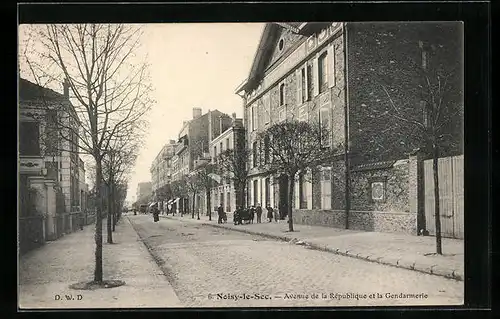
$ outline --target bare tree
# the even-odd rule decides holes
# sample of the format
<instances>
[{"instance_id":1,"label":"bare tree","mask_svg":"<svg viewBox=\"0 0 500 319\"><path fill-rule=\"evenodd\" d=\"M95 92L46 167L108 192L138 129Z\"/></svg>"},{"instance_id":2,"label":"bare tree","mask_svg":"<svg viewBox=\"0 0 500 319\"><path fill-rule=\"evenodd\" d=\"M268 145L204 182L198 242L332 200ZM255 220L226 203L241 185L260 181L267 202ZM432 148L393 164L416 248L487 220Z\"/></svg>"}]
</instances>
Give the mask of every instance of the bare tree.
<instances>
[{"instance_id":1,"label":"bare tree","mask_svg":"<svg viewBox=\"0 0 500 319\"><path fill-rule=\"evenodd\" d=\"M214 175L218 172L217 167L213 164L207 162L197 169L195 176L198 182L199 189L205 191L206 199L206 207L208 214L210 222L211 220L211 200L212 188L218 184ZM198 218L199 220L199 213Z\"/></svg>"},{"instance_id":2,"label":"bare tree","mask_svg":"<svg viewBox=\"0 0 500 319\"><path fill-rule=\"evenodd\" d=\"M181 199L189 195L187 190L187 186L184 178L182 179L173 181L170 184L172 192L173 195ZM180 210L181 216L184 214L184 210Z\"/></svg>"},{"instance_id":3,"label":"bare tree","mask_svg":"<svg viewBox=\"0 0 500 319\"><path fill-rule=\"evenodd\" d=\"M96 196L98 200L96 216L94 283L103 284L102 253L102 207L103 203L102 190L103 173L102 169L103 159L109 149L112 141L124 137L132 126L148 111L154 102L149 97L152 90L148 75L148 65L134 57L138 50L141 36L141 29L135 26L120 25L82 24L72 24L70 25L49 25L33 27L33 33L36 45L25 50L22 60L28 72L39 83L45 80L48 85L52 81L64 81L71 92L72 103L63 107L70 109L65 114L66 118L57 123L63 129L59 131L62 138L68 141L78 140L80 150L92 156L96 170ZM77 129L71 123L76 123Z\"/></svg>"},{"instance_id":4,"label":"bare tree","mask_svg":"<svg viewBox=\"0 0 500 319\"><path fill-rule=\"evenodd\" d=\"M138 134L132 125L129 129L129 134L121 137L120 139L114 139L110 144L110 149L105 154L103 158L103 181L107 187L108 191L107 208L108 206L107 221L107 243L113 243L112 232L115 227L118 207L115 205L117 200L117 194L116 189L120 182L131 170L137 158L139 147L141 143L140 134Z\"/></svg>"},{"instance_id":5,"label":"bare tree","mask_svg":"<svg viewBox=\"0 0 500 319\"><path fill-rule=\"evenodd\" d=\"M234 184L236 195L236 206L244 206L245 200L245 192L248 179L248 166L247 162L249 157L249 153L248 149L244 147L239 147L241 148L230 149L223 152L218 156L217 161L220 175L225 176L229 176L232 180Z\"/></svg>"},{"instance_id":6,"label":"bare tree","mask_svg":"<svg viewBox=\"0 0 500 319\"><path fill-rule=\"evenodd\" d=\"M196 171L194 171L184 177L184 179L186 187L187 192L192 196L191 215L191 216L194 220L195 209L195 205L196 197L201 189L200 181L197 175Z\"/></svg>"},{"instance_id":7,"label":"bare tree","mask_svg":"<svg viewBox=\"0 0 500 319\"><path fill-rule=\"evenodd\" d=\"M420 61L411 61L403 71L399 73L399 77L397 81L390 79L387 74L379 72L375 75L378 80L381 95L385 97L386 107L383 113L386 121L411 128L413 133L406 137L409 143L413 142L417 147L432 158L433 164L434 208L435 217L436 253L442 255L442 244L440 212L439 175L438 160L442 153L454 153L461 149L463 107L463 87L461 71L462 62L459 56L461 51L459 41L453 41L460 35L456 28L446 25L428 26L427 33L422 37L428 40L413 44L414 47L419 46L421 57ZM403 83L414 81L413 97L408 98ZM420 98L420 103L410 103L415 97Z\"/></svg>"},{"instance_id":8,"label":"bare tree","mask_svg":"<svg viewBox=\"0 0 500 319\"><path fill-rule=\"evenodd\" d=\"M333 160L339 153L336 147L331 147L331 134L329 129L315 122L311 123L293 120L283 122L275 124L258 134L258 140L264 145L264 163L260 163L267 171L278 176L286 176L288 180L288 190L287 197L288 207L289 231L293 231L292 207L295 178L297 174L305 173L307 169L314 168L330 160ZM258 156L254 156L255 161Z\"/></svg>"}]
</instances>

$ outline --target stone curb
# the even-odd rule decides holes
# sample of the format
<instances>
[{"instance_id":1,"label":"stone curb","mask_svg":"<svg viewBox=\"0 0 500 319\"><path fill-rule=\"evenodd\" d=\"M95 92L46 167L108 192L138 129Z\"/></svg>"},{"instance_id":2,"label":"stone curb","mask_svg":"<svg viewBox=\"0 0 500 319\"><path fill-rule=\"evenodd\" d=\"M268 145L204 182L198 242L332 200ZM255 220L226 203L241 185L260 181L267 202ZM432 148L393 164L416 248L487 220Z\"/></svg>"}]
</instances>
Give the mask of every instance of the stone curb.
<instances>
[{"instance_id":1,"label":"stone curb","mask_svg":"<svg viewBox=\"0 0 500 319\"><path fill-rule=\"evenodd\" d=\"M313 249L324 251L340 255L359 259L371 262L395 267L410 270L416 271L459 281L463 281L464 276L462 272L457 270L450 270L437 265L428 266L424 265L419 265L417 262L401 259L394 257L387 257L372 255L365 253L357 253L353 251L347 250L344 251L337 248L329 247L325 245L316 244L301 240L308 246ZM287 242L296 237L281 235L276 235L245 229L239 229L218 224L212 224L204 222L197 222L203 225L251 234ZM166 216L163 218L182 220L174 217Z\"/></svg>"}]
</instances>

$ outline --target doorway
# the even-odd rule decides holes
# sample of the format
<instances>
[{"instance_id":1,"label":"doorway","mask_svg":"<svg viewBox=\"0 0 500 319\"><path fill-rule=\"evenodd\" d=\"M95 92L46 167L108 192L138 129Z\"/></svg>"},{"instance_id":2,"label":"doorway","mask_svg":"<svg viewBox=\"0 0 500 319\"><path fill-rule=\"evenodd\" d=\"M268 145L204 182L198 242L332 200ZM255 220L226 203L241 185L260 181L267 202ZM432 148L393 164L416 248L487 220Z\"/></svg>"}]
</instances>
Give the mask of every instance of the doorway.
<instances>
[{"instance_id":1,"label":"doorway","mask_svg":"<svg viewBox=\"0 0 500 319\"><path fill-rule=\"evenodd\" d=\"M279 176L279 208L280 218L283 219L287 216L289 203L288 202L288 176L284 175Z\"/></svg>"}]
</instances>

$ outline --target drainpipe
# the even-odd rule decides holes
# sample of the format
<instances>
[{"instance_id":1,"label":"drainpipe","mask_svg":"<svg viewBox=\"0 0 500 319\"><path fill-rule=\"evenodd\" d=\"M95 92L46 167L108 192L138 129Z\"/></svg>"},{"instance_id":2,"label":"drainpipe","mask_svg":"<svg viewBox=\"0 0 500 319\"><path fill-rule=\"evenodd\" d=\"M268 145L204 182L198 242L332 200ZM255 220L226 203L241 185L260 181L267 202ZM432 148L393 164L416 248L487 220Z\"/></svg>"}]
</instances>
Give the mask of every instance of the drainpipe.
<instances>
[{"instance_id":1,"label":"drainpipe","mask_svg":"<svg viewBox=\"0 0 500 319\"><path fill-rule=\"evenodd\" d=\"M344 131L345 138L344 145L345 176L345 217L346 215L345 224L345 228L349 229L350 200L350 176L349 153L349 105L348 82L348 64L347 43L347 39L346 24L344 21L343 26L343 36L344 70L345 70L344 77L344 96L345 100L344 117L345 118Z\"/></svg>"}]
</instances>

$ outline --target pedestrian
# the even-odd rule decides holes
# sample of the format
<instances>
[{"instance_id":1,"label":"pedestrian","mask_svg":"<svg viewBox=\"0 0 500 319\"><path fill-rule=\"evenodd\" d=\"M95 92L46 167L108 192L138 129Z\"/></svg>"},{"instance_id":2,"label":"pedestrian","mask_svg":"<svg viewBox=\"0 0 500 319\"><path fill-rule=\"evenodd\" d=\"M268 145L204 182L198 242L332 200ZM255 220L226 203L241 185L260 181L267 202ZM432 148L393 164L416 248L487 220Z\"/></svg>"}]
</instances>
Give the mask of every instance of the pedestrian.
<instances>
[{"instance_id":1,"label":"pedestrian","mask_svg":"<svg viewBox=\"0 0 500 319\"><path fill-rule=\"evenodd\" d=\"M250 223L252 223L253 224L255 216L256 209L254 205L252 205L249 210L250 218Z\"/></svg>"},{"instance_id":2,"label":"pedestrian","mask_svg":"<svg viewBox=\"0 0 500 319\"><path fill-rule=\"evenodd\" d=\"M153 211L154 222L158 222L159 220L159 210L157 206L155 204L152 209Z\"/></svg>"},{"instance_id":3,"label":"pedestrian","mask_svg":"<svg viewBox=\"0 0 500 319\"><path fill-rule=\"evenodd\" d=\"M268 222L272 222L273 216L273 210L271 206L269 205L271 204L267 204L267 214Z\"/></svg>"},{"instance_id":4,"label":"pedestrian","mask_svg":"<svg viewBox=\"0 0 500 319\"><path fill-rule=\"evenodd\" d=\"M257 216L257 223L261 223L262 209L260 203L258 203L256 209L255 209Z\"/></svg>"},{"instance_id":5,"label":"pedestrian","mask_svg":"<svg viewBox=\"0 0 500 319\"><path fill-rule=\"evenodd\" d=\"M222 224L224 219L224 211L222 203L221 202L217 209L218 219L218 224Z\"/></svg>"},{"instance_id":6,"label":"pedestrian","mask_svg":"<svg viewBox=\"0 0 500 319\"><path fill-rule=\"evenodd\" d=\"M137 209L135 208L133 209L134 215L137 215Z\"/></svg>"},{"instance_id":7,"label":"pedestrian","mask_svg":"<svg viewBox=\"0 0 500 319\"><path fill-rule=\"evenodd\" d=\"M273 211L274 213L274 218L275 222L279 222L279 216L280 218L279 214L280 214L278 209L275 208Z\"/></svg>"}]
</instances>

